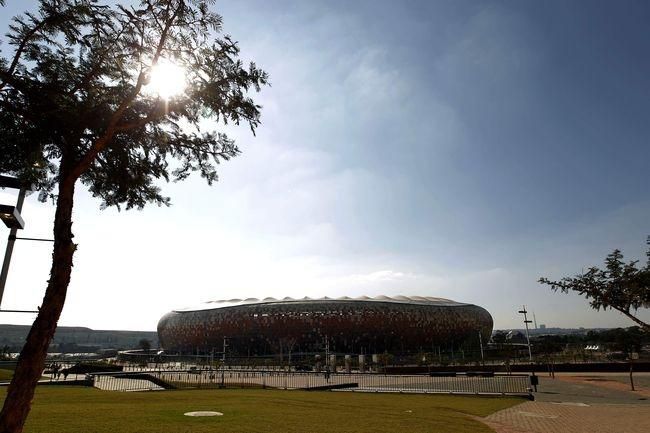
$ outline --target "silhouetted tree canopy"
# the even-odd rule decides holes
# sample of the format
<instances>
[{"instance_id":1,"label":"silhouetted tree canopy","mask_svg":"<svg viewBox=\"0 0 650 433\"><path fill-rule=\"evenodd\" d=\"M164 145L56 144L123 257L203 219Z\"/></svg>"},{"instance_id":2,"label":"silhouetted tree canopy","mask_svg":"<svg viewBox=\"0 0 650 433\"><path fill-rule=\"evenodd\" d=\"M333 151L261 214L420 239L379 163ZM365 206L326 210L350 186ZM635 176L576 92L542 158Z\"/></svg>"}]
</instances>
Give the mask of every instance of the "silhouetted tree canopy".
<instances>
[{"instance_id":1,"label":"silhouetted tree canopy","mask_svg":"<svg viewBox=\"0 0 650 433\"><path fill-rule=\"evenodd\" d=\"M146 339L140 339L138 343L138 348L144 350L142 351L148 352L151 348L151 344L150 340Z\"/></svg>"},{"instance_id":2,"label":"silhouetted tree canopy","mask_svg":"<svg viewBox=\"0 0 650 433\"><path fill-rule=\"evenodd\" d=\"M259 123L260 109L246 93L251 89L257 90L267 82L267 74L252 63L246 66L238 59L239 47L230 37L214 37L221 30L222 18L210 11L204 1L143 1L139 7L119 6L110 7L91 1L40 1L39 11L14 18L8 37L14 53L0 61L0 172L16 175L37 187L43 199L63 176L78 177L105 206L125 204L127 208L142 207L148 202L167 204L169 199L162 194L156 181L185 179L191 171L197 171L210 183L218 179L215 165L236 155L239 151L234 142L224 134L214 130L214 123L206 120L249 124L253 130ZM182 94L168 100L146 90L152 67L163 59L183 67L187 75L187 88Z\"/></svg>"},{"instance_id":3,"label":"silhouetted tree canopy","mask_svg":"<svg viewBox=\"0 0 650 433\"><path fill-rule=\"evenodd\" d=\"M496 331L492 336L492 341L500 348L506 341L506 333L502 331Z\"/></svg>"},{"instance_id":4,"label":"silhouetted tree canopy","mask_svg":"<svg viewBox=\"0 0 650 433\"><path fill-rule=\"evenodd\" d=\"M638 309L650 307L650 237L648 237L647 243L649 247L647 253L647 261L645 266L637 267L639 261L623 262L624 256L620 250L615 250L606 257L604 268L592 267L585 272L574 277L565 277L558 281L553 281L543 277L539 279L540 283L550 285L552 290L567 293L571 291L584 296L589 300L591 307L597 310L604 309L613 309L622 313L636 323L646 332L650 332L650 326L638 317L637 313Z\"/></svg>"}]
</instances>

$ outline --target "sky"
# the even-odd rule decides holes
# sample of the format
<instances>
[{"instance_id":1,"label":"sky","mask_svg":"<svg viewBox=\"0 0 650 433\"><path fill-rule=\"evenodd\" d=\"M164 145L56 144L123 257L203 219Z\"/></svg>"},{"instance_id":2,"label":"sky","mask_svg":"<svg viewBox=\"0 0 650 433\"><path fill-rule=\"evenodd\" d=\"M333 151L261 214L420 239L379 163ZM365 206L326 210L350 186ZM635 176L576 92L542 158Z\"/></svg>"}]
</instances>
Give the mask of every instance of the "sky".
<instances>
[{"instance_id":1,"label":"sky","mask_svg":"<svg viewBox=\"0 0 650 433\"><path fill-rule=\"evenodd\" d=\"M650 4L643 1L308 1L222 1L214 5L224 19L224 31L240 43L242 60L253 60L269 73L272 85L255 97L262 106L262 124L254 137L245 127L232 132L244 154L219 166L220 181L210 188L199 178L163 186L173 205L128 211L106 210L81 187L77 188L73 229L78 246L68 296L59 325L109 329L155 330L159 318L169 311L211 300L236 298L401 295L437 296L479 305L491 312L497 329L524 327L518 311L524 305L547 327L612 327L633 325L619 313L592 311L583 297L555 293L536 282L541 275L555 280L603 263L604 256L619 247L628 259L645 259L645 239L650 233L650 55ZM17 240L2 309L34 309L42 300L51 262L51 244ZM27 224L22 236L51 237L54 206L38 202L35 194L27 198L22 214ZM7 29L8 18L34 2L9 1L0 18L0 29ZM35 315L0 313L0 323L30 324ZM0 189L0 203L14 203L16 193ZM7 230L0 233L0 251L5 250ZM647 309L639 315L650 321ZM2 44L2 56L11 48Z\"/></svg>"}]
</instances>

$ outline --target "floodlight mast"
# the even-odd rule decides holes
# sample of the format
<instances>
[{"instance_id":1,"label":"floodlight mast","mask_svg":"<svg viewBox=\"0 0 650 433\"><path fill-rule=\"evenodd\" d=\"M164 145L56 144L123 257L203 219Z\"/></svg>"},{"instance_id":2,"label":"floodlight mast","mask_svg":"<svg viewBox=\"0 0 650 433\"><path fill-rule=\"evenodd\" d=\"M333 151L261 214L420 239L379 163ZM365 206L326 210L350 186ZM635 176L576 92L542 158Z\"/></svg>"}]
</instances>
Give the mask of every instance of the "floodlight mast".
<instances>
[{"instance_id":1,"label":"floodlight mast","mask_svg":"<svg viewBox=\"0 0 650 433\"><path fill-rule=\"evenodd\" d=\"M529 360L532 364L532 354L530 341L529 334L529 329L528 324L533 322L527 319L527 313L525 305L524 304L522 310L517 311L519 314L523 314L524 318L524 322L525 326L527 343L529 355Z\"/></svg>"},{"instance_id":2,"label":"floodlight mast","mask_svg":"<svg viewBox=\"0 0 650 433\"><path fill-rule=\"evenodd\" d=\"M27 189L25 185L21 184L19 180L15 178L6 176L0 176L0 187L7 188L19 189L18 199L12 213L3 213L3 222L10 228L10 233L8 239L0 277L0 309L8 275L9 267L18 229L22 229L24 224L20 215ZM4 218L5 214L8 218Z\"/></svg>"}]
</instances>

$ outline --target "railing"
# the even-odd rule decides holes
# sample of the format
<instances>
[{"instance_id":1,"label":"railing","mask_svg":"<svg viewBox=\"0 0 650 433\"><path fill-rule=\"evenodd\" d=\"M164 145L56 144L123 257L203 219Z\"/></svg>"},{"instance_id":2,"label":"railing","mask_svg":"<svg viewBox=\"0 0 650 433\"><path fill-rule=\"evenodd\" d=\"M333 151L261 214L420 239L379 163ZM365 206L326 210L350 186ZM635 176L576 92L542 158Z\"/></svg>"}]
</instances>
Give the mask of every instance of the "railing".
<instances>
[{"instance_id":1,"label":"railing","mask_svg":"<svg viewBox=\"0 0 650 433\"><path fill-rule=\"evenodd\" d=\"M530 383L528 375L491 375L469 374L429 375L391 375L367 373L333 373L235 370L174 370L162 371L94 373L89 375L94 387L106 390L121 391L132 391L174 389L248 388L301 389L305 390L322 389L347 389L356 391L375 392L430 393L510 395L530 395Z\"/></svg>"}]
</instances>

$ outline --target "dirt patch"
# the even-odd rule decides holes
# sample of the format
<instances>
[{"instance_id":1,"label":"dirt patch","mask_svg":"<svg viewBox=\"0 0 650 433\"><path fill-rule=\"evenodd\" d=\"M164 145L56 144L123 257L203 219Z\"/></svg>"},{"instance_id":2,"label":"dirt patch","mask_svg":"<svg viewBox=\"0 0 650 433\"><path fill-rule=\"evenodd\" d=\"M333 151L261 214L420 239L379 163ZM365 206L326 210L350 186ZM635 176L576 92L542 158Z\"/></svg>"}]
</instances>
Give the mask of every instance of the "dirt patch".
<instances>
[{"instance_id":1,"label":"dirt patch","mask_svg":"<svg viewBox=\"0 0 650 433\"><path fill-rule=\"evenodd\" d=\"M650 389L641 387L635 385L635 391L631 391L630 385L626 384L600 376L556 376L556 379L576 383L585 383L600 387L618 391L624 391L631 392L642 397L650 398Z\"/></svg>"}]
</instances>

